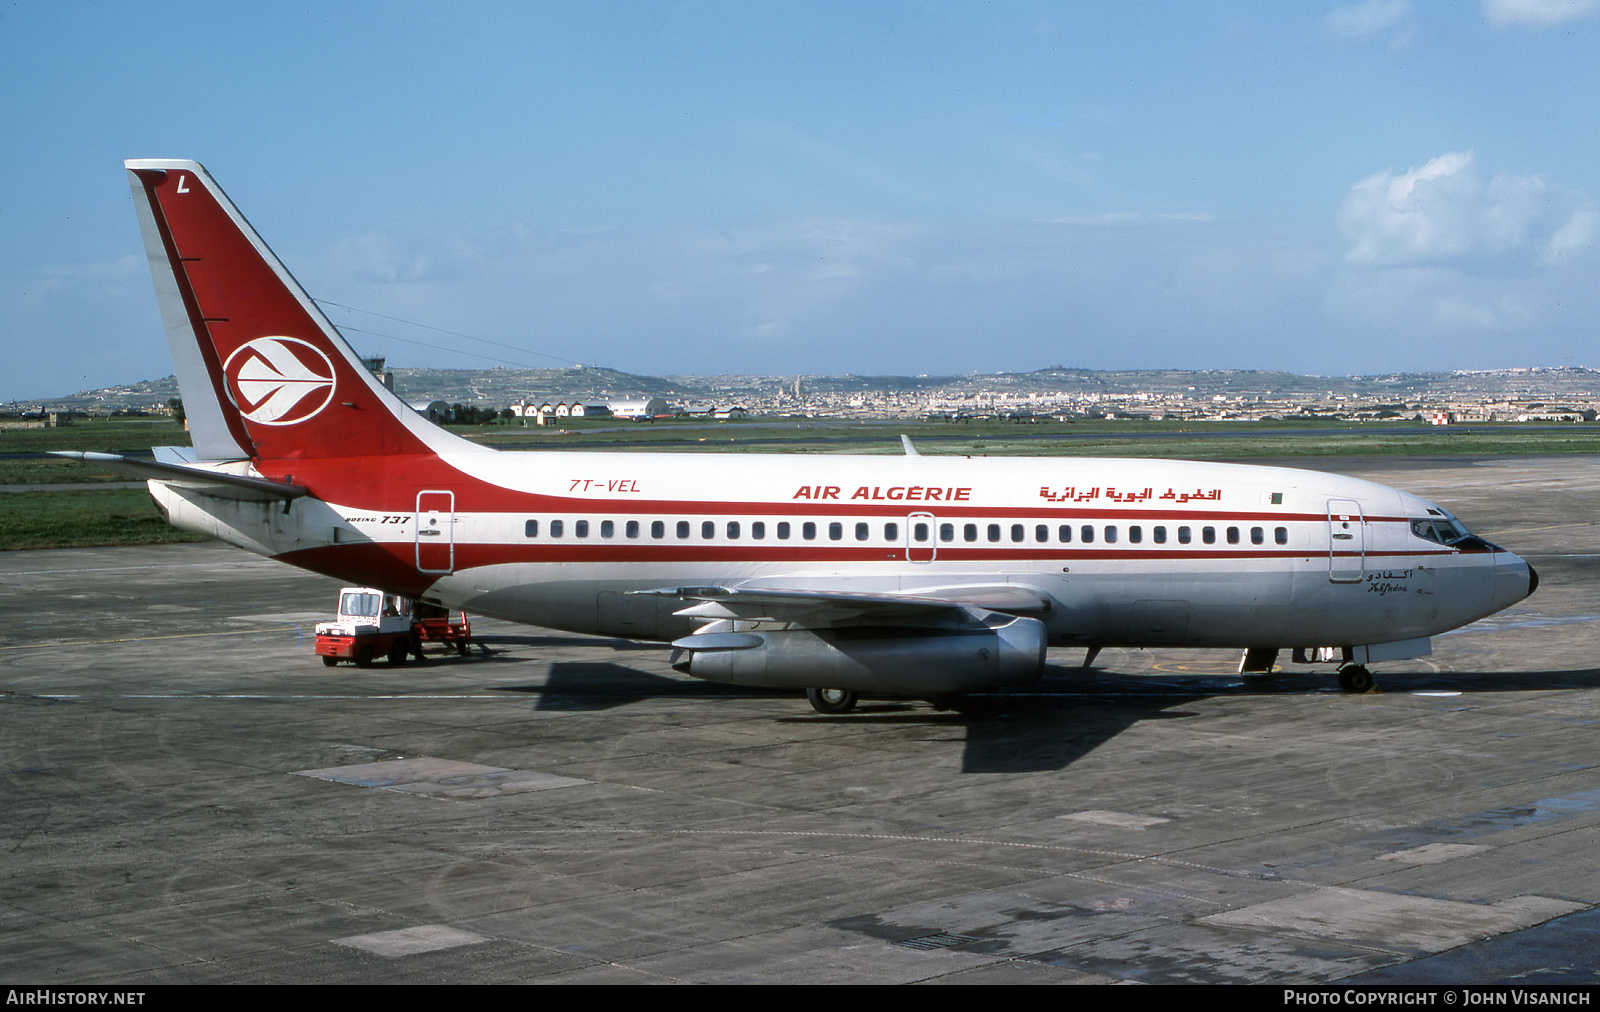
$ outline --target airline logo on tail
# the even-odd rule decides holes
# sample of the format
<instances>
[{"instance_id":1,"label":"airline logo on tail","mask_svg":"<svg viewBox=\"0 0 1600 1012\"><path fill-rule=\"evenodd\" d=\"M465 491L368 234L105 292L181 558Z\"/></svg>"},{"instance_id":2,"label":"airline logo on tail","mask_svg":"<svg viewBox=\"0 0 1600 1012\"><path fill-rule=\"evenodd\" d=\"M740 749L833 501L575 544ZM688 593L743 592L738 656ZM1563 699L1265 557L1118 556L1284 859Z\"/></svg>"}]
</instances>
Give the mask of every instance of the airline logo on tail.
<instances>
[{"instance_id":1,"label":"airline logo on tail","mask_svg":"<svg viewBox=\"0 0 1600 1012\"><path fill-rule=\"evenodd\" d=\"M254 338L231 353L224 366L228 396L246 419L264 425L289 425L305 421L321 412L332 400L336 385L333 364L323 352L304 340L283 336Z\"/></svg>"}]
</instances>

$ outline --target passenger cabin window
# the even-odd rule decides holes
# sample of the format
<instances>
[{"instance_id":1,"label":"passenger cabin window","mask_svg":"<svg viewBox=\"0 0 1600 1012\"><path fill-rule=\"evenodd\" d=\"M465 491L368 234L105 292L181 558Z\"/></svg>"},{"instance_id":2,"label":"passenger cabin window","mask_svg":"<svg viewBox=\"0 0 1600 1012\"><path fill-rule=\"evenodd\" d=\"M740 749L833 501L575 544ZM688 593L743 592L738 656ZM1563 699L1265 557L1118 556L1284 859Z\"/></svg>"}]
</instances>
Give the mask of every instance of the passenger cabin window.
<instances>
[{"instance_id":1,"label":"passenger cabin window","mask_svg":"<svg viewBox=\"0 0 1600 1012\"><path fill-rule=\"evenodd\" d=\"M763 540L766 535L766 526L764 522L752 522L751 529L751 537L755 540Z\"/></svg>"},{"instance_id":2,"label":"passenger cabin window","mask_svg":"<svg viewBox=\"0 0 1600 1012\"><path fill-rule=\"evenodd\" d=\"M987 538L989 542L997 542L1001 540L1001 525L997 524L989 524L987 527Z\"/></svg>"},{"instance_id":3,"label":"passenger cabin window","mask_svg":"<svg viewBox=\"0 0 1600 1012\"><path fill-rule=\"evenodd\" d=\"M1191 543L1192 537L1190 528L1186 526L1180 526L1177 532L1179 544L1187 544Z\"/></svg>"},{"instance_id":4,"label":"passenger cabin window","mask_svg":"<svg viewBox=\"0 0 1600 1012\"><path fill-rule=\"evenodd\" d=\"M1137 526L1130 526L1128 533L1128 539L1130 543L1138 544L1142 542L1143 533L1141 527Z\"/></svg>"},{"instance_id":5,"label":"passenger cabin window","mask_svg":"<svg viewBox=\"0 0 1600 1012\"><path fill-rule=\"evenodd\" d=\"M614 537L614 522L610 520L601 521L600 528L600 537L608 539Z\"/></svg>"},{"instance_id":6,"label":"passenger cabin window","mask_svg":"<svg viewBox=\"0 0 1600 1012\"><path fill-rule=\"evenodd\" d=\"M869 539L870 535L870 525L865 522L857 522L855 525L855 539L859 541L865 541Z\"/></svg>"},{"instance_id":7,"label":"passenger cabin window","mask_svg":"<svg viewBox=\"0 0 1600 1012\"><path fill-rule=\"evenodd\" d=\"M1104 533L1104 539L1106 543L1117 543L1119 535L1118 532L1118 527L1114 525L1110 525L1105 528Z\"/></svg>"},{"instance_id":8,"label":"passenger cabin window","mask_svg":"<svg viewBox=\"0 0 1600 1012\"><path fill-rule=\"evenodd\" d=\"M1089 525L1082 525L1079 533L1081 542L1086 544L1094 542L1094 528Z\"/></svg>"},{"instance_id":9,"label":"passenger cabin window","mask_svg":"<svg viewBox=\"0 0 1600 1012\"><path fill-rule=\"evenodd\" d=\"M1038 543L1044 543L1049 541L1049 530L1048 525L1041 524L1035 526L1035 541Z\"/></svg>"},{"instance_id":10,"label":"passenger cabin window","mask_svg":"<svg viewBox=\"0 0 1600 1012\"><path fill-rule=\"evenodd\" d=\"M975 542L978 538L978 532L977 525L969 523L963 526L963 539L967 542Z\"/></svg>"},{"instance_id":11,"label":"passenger cabin window","mask_svg":"<svg viewBox=\"0 0 1600 1012\"><path fill-rule=\"evenodd\" d=\"M534 538L538 536L539 530L539 521L535 519L530 519L525 522L525 536L529 538Z\"/></svg>"},{"instance_id":12,"label":"passenger cabin window","mask_svg":"<svg viewBox=\"0 0 1600 1012\"><path fill-rule=\"evenodd\" d=\"M1231 545L1239 544L1240 540L1240 532L1238 528L1229 526L1226 530L1227 543Z\"/></svg>"},{"instance_id":13,"label":"passenger cabin window","mask_svg":"<svg viewBox=\"0 0 1600 1012\"><path fill-rule=\"evenodd\" d=\"M728 521L726 528L726 535L729 540L735 540L740 537L741 529L740 523L736 521Z\"/></svg>"},{"instance_id":14,"label":"passenger cabin window","mask_svg":"<svg viewBox=\"0 0 1600 1012\"><path fill-rule=\"evenodd\" d=\"M634 520L626 521L625 530L625 536L630 539L637 539L640 534L640 525L638 521Z\"/></svg>"},{"instance_id":15,"label":"passenger cabin window","mask_svg":"<svg viewBox=\"0 0 1600 1012\"><path fill-rule=\"evenodd\" d=\"M665 534L665 526L664 521L652 521L650 531L652 539L662 539Z\"/></svg>"},{"instance_id":16,"label":"passenger cabin window","mask_svg":"<svg viewBox=\"0 0 1600 1012\"><path fill-rule=\"evenodd\" d=\"M828 535L830 540L835 541L841 540L843 536L843 524L839 522L830 522L828 529Z\"/></svg>"},{"instance_id":17,"label":"passenger cabin window","mask_svg":"<svg viewBox=\"0 0 1600 1012\"><path fill-rule=\"evenodd\" d=\"M884 539L889 542L894 542L898 540L898 525L895 523L886 523L884 527Z\"/></svg>"},{"instance_id":18,"label":"passenger cabin window","mask_svg":"<svg viewBox=\"0 0 1600 1012\"><path fill-rule=\"evenodd\" d=\"M912 532L913 540L920 543L928 541L930 533L929 525L925 523L918 523L913 525Z\"/></svg>"},{"instance_id":19,"label":"passenger cabin window","mask_svg":"<svg viewBox=\"0 0 1600 1012\"><path fill-rule=\"evenodd\" d=\"M701 526L701 538L704 540L711 540L715 538L715 523L712 521L702 521Z\"/></svg>"},{"instance_id":20,"label":"passenger cabin window","mask_svg":"<svg viewBox=\"0 0 1600 1012\"><path fill-rule=\"evenodd\" d=\"M1071 525L1060 525L1057 532L1058 540L1062 543L1071 543L1073 539L1073 531Z\"/></svg>"},{"instance_id":21,"label":"passenger cabin window","mask_svg":"<svg viewBox=\"0 0 1600 1012\"><path fill-rule=\"evenodd\" d=\"M955 529L953 524L947 523L942 523L939 528L939 537L941 542L953 542L955 539Z\"/></svg>"},{"instance_id":22,"label":"passenger cabin window","mask_svg":"<svg viewBox=\"0 0 1600 1012\"><path fill-rule=\"evenodd\" d=\"M691 535L691 524L687 521L678 521L675 526L675 534L678 539L688 539Z\"/></svg>"},{"instance_id":23,"label":"passenger cabin window","mask_svg":"<svg viewBox=\"0 0 1600 1012\"><path fill-rule=\"evenodd\" d=\"M804 522L802 525L802 536L804 540L810 541L816 539L817 528L815 522Z\"/></svg>"},{"instance_id":24,"label":"passenger cabin window","mask_svg":"<svg viewBox=\"0 0 1600 1012\"><path fill-rule=\"evenodd\" d=\"M1287 528L1279 526L1274 529L1274 539L1276 544L1281 545L1287 545L1288 541L1288 533Z\"/></svg>"},{"instance_id":25,"label":"passenger cabin window","mask_svg":"<svg viewBox=\"0 0 1600 1012\"><path fill-rule=\"evenodd\" d=\"M778 540L788 540L791 535L791 526L789 522L779 522L776 527Z\"/></svg>"},{"instance_id":26,"label":"passenger cabin window","mask_svg":"<svg viewBox=\"0 0 1600 1012\"><path fill-rule=\"evenodd\" d=\"M1155 543L1160 544L1165 544L1167 540L1167 529L1163 526L1155 526L1152 531L1152 538Z\"/></svg>"},{"instance_id":27,"label":"passenger cabin window","mask_svg":"<svg viewBox=\"0 0 1600 1012\"><path fill-rule=\"evenodd\" d=\"M1250 533L1251 543L1254 545L1261 545L1265 543L1264 529L1260 527L1252 527Z\"/></svg>"},{"instance_id":28,"label":"passenger cabin window","mask_svg":"<svg viewBox=\"0 0 1600 1012\"><path fill-rule=\"evenodd\" d=\"M587 538L589 534L589 522L586 520L579 520L574 523L575 536L579 538Z\"/></svg>"}]
</instances>

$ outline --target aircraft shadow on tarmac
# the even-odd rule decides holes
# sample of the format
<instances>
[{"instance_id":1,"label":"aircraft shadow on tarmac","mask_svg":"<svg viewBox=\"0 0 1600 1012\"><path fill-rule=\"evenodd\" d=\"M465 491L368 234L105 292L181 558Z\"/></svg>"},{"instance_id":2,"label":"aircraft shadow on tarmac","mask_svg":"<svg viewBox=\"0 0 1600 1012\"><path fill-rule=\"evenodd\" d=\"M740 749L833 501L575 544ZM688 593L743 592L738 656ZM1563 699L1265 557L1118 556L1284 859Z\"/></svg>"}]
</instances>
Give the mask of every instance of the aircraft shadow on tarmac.
<instances>
[{"instance_id":1,"label":"aircraft shadow on tarmac","mask_svg":"<svg viewBox=\"0 0 1600 1012\"><path fill-rule=\"evenodd\" d=\"M1329 671L1292 671L1247 679L1233 674L1119 674L1098 669L1049 665L1040 681L1016 690L965 696L947 709L933 709L923 702L868 698L849 715L812 714L796 690L758 688L669 678L610 662L555 662L541 685L502 686L503 691L537 695L536 709L555 711L601 711L626 706L645 698L794 698L797 711L779 722L906 725L965 729L963 773L1016 773L1061 770L1141 721L1185 719L1199 715L1181 706L1214 697L1248 697L1339 692ZM1378 693L1444 692L1461 694L1600 688L1600 669L1533 672L1434 672L1390 673L1380 677ZM566 645L597 645L626 642L561 638ZM630 648L660 650L660 645L627 643ZM547 641L551 638L517 638L518 642Z\"/></svg>"}]
</instances>

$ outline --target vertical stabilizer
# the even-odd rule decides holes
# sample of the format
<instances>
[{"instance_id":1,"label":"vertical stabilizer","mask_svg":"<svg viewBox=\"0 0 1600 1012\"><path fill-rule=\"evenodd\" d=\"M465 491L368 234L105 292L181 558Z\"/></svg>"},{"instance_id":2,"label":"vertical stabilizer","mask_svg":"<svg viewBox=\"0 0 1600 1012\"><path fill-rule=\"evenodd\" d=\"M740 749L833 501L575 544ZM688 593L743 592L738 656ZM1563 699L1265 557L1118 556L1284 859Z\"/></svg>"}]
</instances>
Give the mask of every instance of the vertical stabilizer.
<instances>
[{"instance_id":1,"label":"vertical stabilizer","mask_svg":"<svg viewBox=\"0 0 1600 1012\"><path fill-rule=\"evenodd\" d=\"M201 460L319 458L427 452L472 446L423 420L380 384L198 162L178 160L133 160L126 162L161 311L196 450Z\"/></svg>"}]
</instances>

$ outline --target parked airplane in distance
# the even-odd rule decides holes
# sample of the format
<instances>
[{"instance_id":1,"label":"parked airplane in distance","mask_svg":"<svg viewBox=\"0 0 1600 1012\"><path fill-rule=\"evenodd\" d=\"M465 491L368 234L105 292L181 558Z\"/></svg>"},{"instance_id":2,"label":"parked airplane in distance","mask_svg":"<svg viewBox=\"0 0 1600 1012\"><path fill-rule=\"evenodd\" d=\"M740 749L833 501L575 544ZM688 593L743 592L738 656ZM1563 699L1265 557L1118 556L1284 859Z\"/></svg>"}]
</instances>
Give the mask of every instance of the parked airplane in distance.
<instances>
[{"instance_id":1,"label":"parked airplane in distance","mask_svg":"<svg viewBox=\"0 0 1600 1012\"><path fill-rule=\"evenodd\" d=\"M154 463L102 454L78 455L143 478L170 522L296 566L454 609L576 632L672 641L674 667L698 677L747 685L804 688L818 711L846 712L863 692L936 699L1031 682L1042 674L1047 646L1107 647L1209 647L1242 650L1241 671L1267 671L1284 648L1303 660L1337 662L1345 690L1370 689L1369 663L1427 655L1432 637L1505 608L1534 592L1538 577L1522 559L1471 534L1443 507L1372 482L1293 469L1165 460L552 452L503 452L481 447L431 424L382 387L198 162L137 159L126 164L194 446L157 449Z\"/></svg>"}]
</instances>

